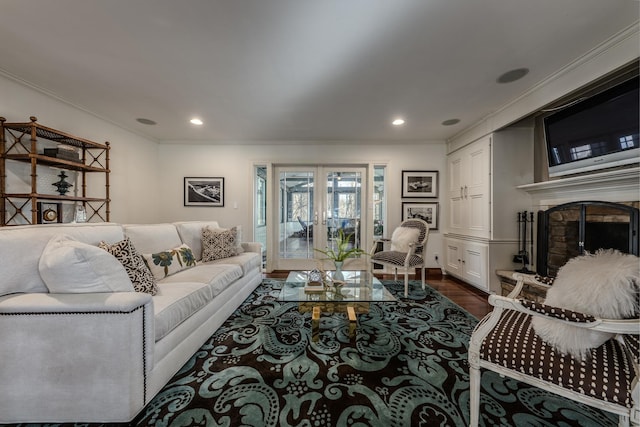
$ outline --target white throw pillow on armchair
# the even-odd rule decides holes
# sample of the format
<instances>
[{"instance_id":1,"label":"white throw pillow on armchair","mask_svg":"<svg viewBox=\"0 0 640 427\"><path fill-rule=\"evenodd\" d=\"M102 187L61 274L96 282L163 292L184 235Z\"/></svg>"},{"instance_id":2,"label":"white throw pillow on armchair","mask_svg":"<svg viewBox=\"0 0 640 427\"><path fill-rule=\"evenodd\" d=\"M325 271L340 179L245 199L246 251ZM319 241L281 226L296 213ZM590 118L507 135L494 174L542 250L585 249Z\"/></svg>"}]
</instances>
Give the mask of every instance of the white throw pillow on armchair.
<instances>
[{"instance_id":1,"label":"white throw pillow on armchair","mask_svg":"<svg viewBox=\"0 0 640 427\"><path fill-rule=\"evenodd\" d=\"M39 262L39 272L50 293L82 293L105 292L134 292L133 286L124 267L115 257L101 248L78 241L67 235L57 235L50 240L44 249Z\"/></svg>"},{"instance_id":2,"label":"white throw pillow on armchair","mask_svg":"<svg viewBox=\"0 0 640 427\"><path fill-rule=\"evenodd\" d=\"M605 319L622 319L636 316L638 312L638 286L640 286L640 263L638 257L611 249L605 250L600 249L593 254L586 254L569 260L558 272L557 276L547 294L545 304L556 307L563 308ZM568 353L580 358L585 357L591 348L597 348L613 336L613 334L589 330L564 323L554 319L538 317L533 317L532 324L534 330L543 340L563 353Z\"/></svg>"},{"instance_id":3,"label":"white throw pillow on armchair","mask_svg":"<svg viewBox=\"0 0 640 427\"><path fill-rule=\"evenodd\" d=\"M416 228L408 227L399 227L394 230L391 239L391 250L405 253L409 252L411 243L417 243L420 234L420 230Z\"/></svg>"}]
</instances>

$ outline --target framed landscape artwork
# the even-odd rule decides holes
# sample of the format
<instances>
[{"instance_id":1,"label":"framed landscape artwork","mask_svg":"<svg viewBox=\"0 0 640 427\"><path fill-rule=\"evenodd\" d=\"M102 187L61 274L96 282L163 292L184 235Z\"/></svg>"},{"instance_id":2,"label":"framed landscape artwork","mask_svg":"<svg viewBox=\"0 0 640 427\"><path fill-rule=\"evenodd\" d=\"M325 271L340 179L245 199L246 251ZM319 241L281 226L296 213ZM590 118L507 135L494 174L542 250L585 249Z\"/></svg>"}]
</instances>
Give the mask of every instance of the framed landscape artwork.
<instances>
[{"instance_id":1,"label":"framed landscape artwork","mask_svg":"<svg viewBox=\"0 0 640 427\"><path fill-rule=\"evenodd\" d=\"M184 177L184 206L224 207L224 178L220 177Z\"/></svg>"},{"instance_id":2,"label":"framed landscape artwork","mask_svg":"<svg viewBox=\"0 0 640 427\"><path fill-rule=\"evenodd\" d=\"M438 171L402 171L402 198L434 198L438 197Z\"/></svg>"},{"instance_id":3,"label":"framed landscape artwork","mask_svg":"<svg viewBox=\"0 0 640 427\"><path fill-rule=\"evenodd\" d=\"M428 202L424 203L418 202L402 202L402 219L403 221L407 219L416 218L426 221L429 225L430 230L438 230L438 202Z\"/></svg>"}]
</instances>

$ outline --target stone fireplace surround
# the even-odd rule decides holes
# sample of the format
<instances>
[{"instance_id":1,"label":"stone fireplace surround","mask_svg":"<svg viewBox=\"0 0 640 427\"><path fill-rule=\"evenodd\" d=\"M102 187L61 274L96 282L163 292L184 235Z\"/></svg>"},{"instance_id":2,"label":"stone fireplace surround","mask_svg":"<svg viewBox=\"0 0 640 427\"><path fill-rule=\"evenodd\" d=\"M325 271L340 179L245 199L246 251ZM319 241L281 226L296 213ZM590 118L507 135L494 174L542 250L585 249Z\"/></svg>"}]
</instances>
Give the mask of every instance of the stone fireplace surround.
<instances>
[{"instance_id":1,"label":"stone fireplace surround","mask_svg":"<svg viewBox=\"0 0 640 427\"><path fill-rule=\"evenodd\" d=\"M638 255L638 241L639 215L637 203L618 203L595 201L580 201L566 203L538 213L537 262L536 270L540 275L555 277L559 269L570 259L582 254L586 251L592 253L601 248L610 249L616 249L622 252Z\"/></svg>"},{"instance_id":2,"label":"stone fireplace surround","mask_svg":"<svg viewBox=\"0 0 640 427\"><path fill-rule=\"evenodd\" d=\"M618 203L636 208L640 208L640 167L634 167L611 170L585 175L577 176L518 186L518 188L530 194L532 201L532 211L545 211L556 206L572 202L593 201ZM538 252L538 239L536 239L534 253ZM532 265L538 265L538 255ZM610 218L608 220L615 222L616 218ZM596 221L606 221L602 219Z\"/></svg>"}]
</instances>

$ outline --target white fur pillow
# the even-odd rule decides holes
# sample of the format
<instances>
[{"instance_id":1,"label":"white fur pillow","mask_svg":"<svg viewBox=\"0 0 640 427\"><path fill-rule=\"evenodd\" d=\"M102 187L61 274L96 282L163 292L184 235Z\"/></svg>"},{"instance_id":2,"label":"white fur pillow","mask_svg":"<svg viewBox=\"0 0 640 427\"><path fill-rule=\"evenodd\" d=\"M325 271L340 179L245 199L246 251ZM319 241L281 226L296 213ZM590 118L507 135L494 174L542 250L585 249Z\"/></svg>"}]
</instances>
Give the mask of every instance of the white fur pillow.
<instances>
[{"instance_id":1,"label":"white fur pillow","mask_svg":"<svg viewBox=\"0 0 640 427\"><path fill-rule=\"evenodd\" d=\"M104 292L134 292L133 286L122 264L113 256L99 247L80 242L67 235L56 235L48 242L41 256L39 263L39 272L49 291L53 293L81 293Z\"/></svg>"},{"instance_id":2,"label":"white fur pillow","mask_svg":"<svg viewBox=\"0 0 640 427\"><path fill-rule=\"evenodd\" d=\"M638 257L610 249L604 250L600 249L594 254L587 254L569 260L558 272L556 279L547 293L545 304L568 309L606 319L620 319L634 317L638 311L638 286L640 286L640 263ZM613 334L588 330L562 323L556 320L536 316L531 323L535 331L543 340L563 353L568 353L580 358L585 357L591 348L597 348L613 336Z\"/></svg>"},{"instance_id":3,"label":"white fur pillow","mask_svg":"<svg viewBox=\"0 0 640 427\"><path fill-rule=\"evenodd\" d=\"M419 237L420 231L419 229L410 227L399 227L394 230L391 239L391 250L401 252L409 252L410 248L410 244L417 243Z\"/></svg>"}]
</instances>

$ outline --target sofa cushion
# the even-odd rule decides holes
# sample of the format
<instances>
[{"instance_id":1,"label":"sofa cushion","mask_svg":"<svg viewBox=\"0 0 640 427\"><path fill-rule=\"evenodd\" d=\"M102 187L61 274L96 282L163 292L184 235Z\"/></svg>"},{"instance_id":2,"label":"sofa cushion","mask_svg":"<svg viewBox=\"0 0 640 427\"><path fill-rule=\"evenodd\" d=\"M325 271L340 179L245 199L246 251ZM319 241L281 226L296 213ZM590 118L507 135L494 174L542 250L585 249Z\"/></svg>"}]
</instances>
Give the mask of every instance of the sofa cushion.
<instances>
[{"instance_id":1,"label":"sofa cushion","mask_svg":"<svg viewBox=\"0 0 640 427\"><path fill-rule=\"evenodd\" d=\"M250 271L257 268L261 268L261 256L254 252L246 252L232 257L211 261L203 265L216 264L235 265L239 266L242 270L243 274L246 275Z\"/></svg>"},{"instance_id":2,"label":"sofa cushion","mask_svg":"<svg viewBox=\"0 0 640 427\"><path fill-rule=\"evenodd\" d=\"M204 227L220 228L217 221L185 221L183 222L178 222L174 223L182 242L188 245L192 250L197 261L202 260L202 231Z\"/></svg>"},{"instance_id":3,"label":"sofa cushion","mask_svg":"<svg viewBox=\"0 0 640 427\"><path fill-rule=\"evenodd\" d=\"M206 227L202 231L202 242L203 250L202 261L205 262L231 257L238 254L237 245L238 247L237 232L236 226L228 230L223 230Z\"/></svg>"},{"instance_id":4,"label":"sofa cushion","mask_svg":"<svg viewBox=\"0 0 640 427\"><path fill-rule=\"evenodd\" d=\"M219 294L242 275L240 268L236 266L222 265L198 265L197 268L182 271L158 282L158 293L153 297L155 318L155 341L160 340L195 312L200 309Z\"/></svg>"},{"instance_id":5,"label":"sofa cushion","mask_svg":"<svg viewBox=\"0 0 640 427\"><path fill-rule=\"evenodd\" d=\"M149 254L180 246L182 242L176 228L173 224L165 223L159 224L129 224L123 225L125 235L129 237L139 252L145 254Z\"/></svg>"},{"instance_id":6,"label":"sofa cushion","mask_svg":"<svg viewBox=\"0 0 640 427\"><path fill-rule=\"evenodd\" d=\"M146 264L141 254L137 252L135 247L128 237L123 240L112 244L109 244L103 241L99 243L99 247L105 250L115 257L124 267L133 285L135 291L147 293L154 295L157 293L156 280Z\"/></svg>"},{"instance_id":7,"label":"sofa cushion","mask_svg":"<svg viewBox=\"0 0 640 427\"><path fill-rule=\"evenodd\" d=\"M134 288L124 268L117 259L107 252L97 247L76 240L66 235L57 235L50 239L42 254L39 264L39 272L50 292L57 293L121 292L133 292Z\"/></svg>"},{"instance_id":8,"label":"sofa cushion","mask_svg":"<svg viewBox=\"0 0 640 427\"><path fill-rule=\"evenodd\" d=\"M212 291L212 296L216 296L225 288L236 280L242 277L243 273L240 267L236 265L222 264L199 264L197 268L182 271L174 275L168 277L160 281L161 283L199 282L208 284Z\"/></svg>"},{"instance_id":9,"label":"sofa cushion","mask_svg":"<svg viewBox=\"0 0 640 427\"><path fill-rule=\"evenodd\" d=\"M42 252L49 241L54 235L67 234L83 242L96 245L102 240L113 242L123 239L124 235L120 225L111 223L86 223L82 224L45 224L5 227L0 227L0 259L2 259L2 280L0 280L0 295L15 293L48 292L48 289L38 271L39 262Z\"/></svg>"},{"instance_id":10,"label":"sofa cushion","mask_svg":"<svg viewBox=\"0 0 640 427\"><path fill-rule=\"evenodd\" d=\"M156 279L161 279L174 274L185 269L194 267L196 263L192 250L185 243L177 247L160 251L152 254L143 254L144 259L151 272Z\"/></svg>"}]
</instances>

